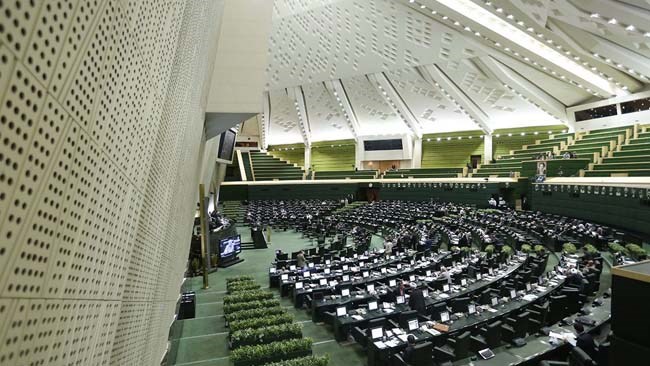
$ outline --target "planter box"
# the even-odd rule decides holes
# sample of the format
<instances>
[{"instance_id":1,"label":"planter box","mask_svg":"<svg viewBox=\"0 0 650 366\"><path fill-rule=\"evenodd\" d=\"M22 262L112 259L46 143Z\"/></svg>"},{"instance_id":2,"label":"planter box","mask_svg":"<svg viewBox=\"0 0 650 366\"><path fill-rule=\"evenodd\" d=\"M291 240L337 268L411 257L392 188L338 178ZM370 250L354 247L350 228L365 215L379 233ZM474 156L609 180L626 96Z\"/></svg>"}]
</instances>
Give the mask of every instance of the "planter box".
<instances>
[{"instance_id":1,"label":"planter box","mask_svg":"<svg viewBox=\"0 0 650 366\"><path fill-rule=\"evenodd\" d=\"M263 365L269 363L275 362L297 358L309 356L312 354L312 349L304 351L297 352L281 355L274 355L271 357L264 358L255 360L234 362L234 366L254 366Z\"/></svg>"}]
</instances>

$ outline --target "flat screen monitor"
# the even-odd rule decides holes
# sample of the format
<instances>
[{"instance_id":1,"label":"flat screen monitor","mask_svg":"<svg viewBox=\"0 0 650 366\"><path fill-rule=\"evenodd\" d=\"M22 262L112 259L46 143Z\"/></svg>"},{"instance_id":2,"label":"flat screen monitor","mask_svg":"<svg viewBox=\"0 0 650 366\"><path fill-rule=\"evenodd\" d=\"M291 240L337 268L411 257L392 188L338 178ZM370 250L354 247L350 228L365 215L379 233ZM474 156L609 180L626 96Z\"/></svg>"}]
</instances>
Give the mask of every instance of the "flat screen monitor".
<instances>
[{"instance_id":1,"label":"flat screen monitor","mask_svg":"<svg viewBox=\"0 0 650 366\"><path fill-rule=\"evenodd\" d=\"M350 294L350 290L346 288L341 290L341 295L344 296L349 296Z\"/></svg>"},{"instance_id":2,"label":"flat screen monitor","mask_svg":"<svg viewBox=\"0 0 650 366\"><path fill-rule=\"evenodd\" d=\"M282 274L281 276L281 280L288 280L288 274Z\"/></svg>"},{"instance_id":3,"label":"flat screen monitor","mask_svg":"<svg viewBox=\"0 0 650 366\"><path fill-rule=\"evenodd\" d=\"M375 328L371 329L371 337L373 340L382 338L383 336L383 328L379 327L377 328Z\"/></svg>"},{"instance_id":4,"label":"flat screen monitor","mask_svg":"<svg viewBox=\"0 0 650 366\"><path fill-rule=\"evenodd\" d=\"M426 272L426 276L429 277L433 276L432 275L432 274L431 270L427 270Z\"/></svg>"},{"instance_id":5,"label":"flat screen monitor","mask_svg":"<svg viewBox=\"0 0 650 366\"><path fill-rule=\"evenodd\" d=\"M308 268L314 268L315 264L313 262L309 262L311 263L308 263Z\"/></svg>"},{"instance_id":6,"label":"flat screen monitor","mask_svg":"<svg viewBox=\"0 0 650 366\"><path fill-rule=\"evenodd\" d=\"M446 285L443 285L443 292L449 292L450 288L448 284L444 284Z\"/></svg>"},{"instance_id":7,"label":"flat screen monitor","mask_svg":"<svg viewBox=\"0 0 650 366\"><path fill-rule=\"evenodd\" d=\"M369 272L365 271L362 273L362 277L365 278L369 277Z\"/></svg>"},{"instance_id":8,"label":"flat screen monitor","mask_svg":"<svg viewBox=\"0 0 650 366\"><path fill-rule=\"evenodd\" d=\"M309 271L304 271L303 273L303 277L307 278L311 277L311 275Z\"/></svg>"},{"instance_id":9,"label":"flat screen monitor","mask_svg":"<svg viewBox=\"0 0 650 366\"><path fill-rule=\"evenodd\" d=\"M378 308L378 303L375 301L373 301L368 303L368 310L370 311L377 310Z\"/></svg>"},{"instance_id":10,"label":"flat screen monitor","mask_svg":"<svg viewBox=\"0 0 650 366\"><path fill-rule=\"evenodd\" d=\"M441 312L440 315L440 320L441 322L445 322L449 321L449 313L447 312Z\"/></svg>"},{"instance_id":11,"label":"flat screen monitor","mask_svg":"<svg viewBox=\"0 0 650 366\"><path fill-rule=\"evenodd\" d=\"M396 303L399 304L404 304L405 300L403 296L397 296L396 299Z\"/></svg>"},{"instance_id":12,"label":"flat screen monitor","mask_svg":"<svg viewBox=\"0 0 650 366\"><path fill-rule=\"evenodd\" d=\"M391 287L395 287L396 285L396 280L392 279L394 280L389 280L389 286Z\"/></svg>"},{"instance_id":13,"label":"flat screen monitor","mask_svg":"<svg viewBox=\"0 0 650 366\"><path fill-rule=\"evenodd\" d=\"M418 329L419 326L418 321L417 319L412 319L408 321L408 330L411 331Z\"/></svg>"},{"instance_id":14,"label":"flat screen monitor","mask_svg":"<svg viewBox=\"0 0 650 366\"><path fill-rule=\"evenodd\" d=\"M481 273L477 273L476 276L476 280L478 281L482 279L482 275Z\"/></svg>"},{"instance_id":15,"label":"flat screen monitor","mask_svg":"<svg viewBox=\"0 0 650 366\"><path fill-rule=\"evenodd\" d=\"M349 281L349 275L343 275L342 277L342 281L345 282Z\"/></svg>"},{"instance_id":16,"label":"flat screen monitor","mask_svg":"<svg viewBox=\"0 0 650 366\"><path fill-rule=\"evenodd\" d=\"M331 259L330 261L329 259L325 261L326 266L327 265L330 265L331 263Z\"/></svg>"},{"instance_id":17,"label":"flat screen monitor","mask_svg":"<svg viewBox=\"0 0 650 366\"><path fill-rule=\"evenodd\" d=\"M526 283L526 289L528 292L532 291L532 287L530 283Z\"/></svg>"},{"instance_id":18,"label":"flat screen monitor","mask_svg":"<svg viewBox=\"0 0 650 366\"><path fill-rule=\"evenodd\" d=\"M330 268L325 268L324 270L324 274L330 274L331 272Z\"/></svg>"},{"instance_id":19,"label":"flat screen monitor","mask_svg":"<svg viewBox=\"0 0 650 366\"><path fill-rule=\"evenodd\" d=\"M296 266L294 265L290 265L289 269L292 271L296 270Z\"/></svg>"},{"instance_id":20,"label":"flat screen monitor","mask_svg":"<svg viewBox=\"0 0 650 366\"><path fill-rule=\"evenodd\" d=\"M512 289L511 291L510 289L510 297L511 299L515 299L517 296L516 290Z\"/></svg>"},{"instance_id":21,"label":"flat screen monitor","mask_svg":"<svg viewBox=\"0 0 650 366\"><path fill-rule=\"evenodd\" d=\"M367 286L367 291L371 293L375 291L375 289L374 284L370 284L368 285Z\"/></svg>"},{"instance_id":22,"label":"flat screen monitor","mask_svg":"<svg viewBox=\"0 0 650 366\"><path fill-rule=\"evenodd\" d=\"M387 269L383 267L382 267L380 271L381 271L382 274L385 274L387 271Z\"/></svg>"},{"instance_id":23,"label":"flat screen monitor","mask_svg":"<svg viewBox=\"0 0 650 366\"><path fill-rule=\"evenodd\" d=\"M349 268L349 266L347 265L343 265L342 268L343 271L347 271Z\"/></svg>"},{"instance_id":24,"label":"flat screen monitor","mask_svg":"<svg viewBox=\"0 0 650 366\"><path fill-rule=\"evenodd\" d=\"M325 278L321 279L320 278L319 283L321 286L326 285L327 285L327 279L323 279Z\"/></svg>"},{"instance_id":25,"label":"flat screen monitor","mask_svg":"<svg viewBox=\"0 0 650 366\"><path fill-rule=\"evenodd\" d=\"M276 273L276 268L272 267L273 268L269 268L269 273Z\"/></svg>"},{"instance_id":26,"label":"flat screen monitor","mask_svg":"<svg viewBox=\"0 0 650 366\"><path fill-rule=\"evenodd\" d=\"M228 237L220 240L220 258L227 258L232 257L241 252L241 238L238 234L237 236Z\"/></svg>"},{"instance_id":27,"label":"flat screen monitor","mask_svg":"<svg viewBox=\"0 0 650 366\"><path fill-rule=\"evenodd\" d=\"M422 293L424 297L428 297L429 296L429 292L428 289L424 289L423 291L422 289Z\"/></svg>"},{"instance_id":28,"label":"flat screen monitor","mask_svg":"<svg viewBox=\"0 0 650 366\"><path fill-rule=\"evenodd\" d=\"M409 280L410 282L414 282L416 281L416 277L415 275L411 275L410 277L409 275Z\"/></svg>"},{"instance_id":29,"label":"flat screen monitor","mask_svg":"<svg viewBox=\"0 0 650 366\"><path fill-rule=\"evenodd\" d=\"M462 280L461 278L460 284L461 282L461 286L465 286L467 285L467 281L464 277Z\"/></svg>"},{"instance_id":30,"label":"flat screen monitor","mask_svg":"<svg viewBox=\"0 0 650 366\"><path fill-rule=\"evenodd\" d=\"M397 264L397 268L398 270L402 268L402 265L401 264Z\"/></svg>"},{"instance_id":31,"label":"flat screen monitor","mask_svg":"<svg viewBox=\"0 0 650 366\"><path fill-rule=\"evenodd\" d=\"M234 150L236 139L236 130L228 129L221 134L220 139L219 147L217 155L217 159L223 160L225 162L232 163Z\"/></svg>"},{"instance_id":32,"label":"flat screen monitor","mask_svg":"<svg viewBox=\"0 0 650 366\"><path fill-rule=\"evenodd\" d=\"M347 308L345 307L339 307L336 309L336 313L338 317L345 316L347 313Z\"/></svg>"},{"instance_id":33,"label":"flat screen monitor","mask_svg":"<svg viewBox=\"0 0 650 366\"><path fill-rule=\"evenodd\" d=\"M475 304L469 304L468 307L468 313L470 314L474 314L476 313L476 309Z\"/></svg>"},{"instance_id":34,"label":"flat screen monitor","mask_svg":"<svg viewBox=\"0 0 650 366\"><path fill-rule=\"evenodd\" d=\"M295 289L302 289L303 287L303 283L301 282L296 282L295 285Z\"/></svg>"},{"instance_id":35,"label":"flat screen monitor","mask_svg":"<svg viewBox=\"0 0 650 366\"><path fill-rule=\"evenodd\" d=\"M493 306L497 306L498 304L498 298L496 297L492 297L491 300L491 305Z\"/></svg>"}]
</instances>

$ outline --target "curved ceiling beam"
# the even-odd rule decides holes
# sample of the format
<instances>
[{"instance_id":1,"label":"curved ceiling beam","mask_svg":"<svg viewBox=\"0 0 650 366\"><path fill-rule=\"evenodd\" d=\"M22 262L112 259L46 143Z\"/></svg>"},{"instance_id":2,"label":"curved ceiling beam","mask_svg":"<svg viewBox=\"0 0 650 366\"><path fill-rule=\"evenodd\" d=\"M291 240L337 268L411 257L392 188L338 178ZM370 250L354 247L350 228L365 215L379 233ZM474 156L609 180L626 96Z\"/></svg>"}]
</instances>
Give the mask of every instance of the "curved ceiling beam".
<instances>
[{"instance_id":1,"label":"curved ceiling beam","mask_svg":"<svg viewBox=\"0 0 650 366\"><path fill-rule=\"evenodd\" d=\"M357 139L361 130L360 125L357 119L349 99L340 79L325 82L325 85L328 91L332 94L341 110L343 115L347 122L351 132L355 139Z\"/></svg>"},{"instance_id":2,"label":"curved ceiling beam","mask_svg":"<svg viewBox=\"0 0 650 366\"><path fill-rule=\"evenodd\" d=\"M487 134L494 132L489 123L490 119L488 115L479 107L436 65L428 65L416 67L427 81L434 85L452 102L471 119Z\"/></svg>"},{"instance_id":3,"label":"curved ceiling beam","mask_svg":"<svg viewBox=\"0 0 650 366\"><path fill-rule=\"evenodd\" d=\"M310 126L308 113L302 87L298 86L299 87L288 88L287 92L289 99L293 101L297 114L300 128L303 139L304 145L310 147L311 145L311 130Z\"/></svg>"}]
</instances>

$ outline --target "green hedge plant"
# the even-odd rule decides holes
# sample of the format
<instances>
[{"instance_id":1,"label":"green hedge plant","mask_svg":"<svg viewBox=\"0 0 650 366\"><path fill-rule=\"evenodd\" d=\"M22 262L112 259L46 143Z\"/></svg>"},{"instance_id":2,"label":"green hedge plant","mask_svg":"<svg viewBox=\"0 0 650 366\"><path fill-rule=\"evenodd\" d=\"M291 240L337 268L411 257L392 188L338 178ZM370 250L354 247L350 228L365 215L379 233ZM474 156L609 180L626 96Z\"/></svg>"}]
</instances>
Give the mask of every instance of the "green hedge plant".
<instances>
[{"instance_id":1,"label":"green hedge plant","mask_svg":"<svg viewBox=\"0 0 650 366\"><path fill-rule=\"evenodd\" d=\"M505 245L501 248L501 252L507 257L509 257L513 254L513 250L512 247L508 246L509 245Z\"/></svg>"},{"instance_id":2,"label":"green hedge plant","mask_svg":"<svg viewBox=\"0 0 650 366\"><path fill-rule=\"evenodd\" d=\"M230 294L247 291L253 291L260 290L262 286L258 284L253 282L237 282L233 285L229 286L227 290Z\"/></svg>"},{"instance_id":3,"label":"green hedge plant","mask_svg":"<svg viewBox=\"0 0 650 366\"><path fill-rule=\"evenodd\" d=\"M246 346L235 349L231 352L230 357L235 366L250 366L263 365L267 363L275 362L311 355L311 348L313 341L311 338L303 338L301 339L294 339L276 342L260 345Z\"/></svg>"},{"instance_id":4,"label":"green hedge plant","mask_svg":"<svg viewBox=\"0 0 650 366\"><path fill-rule=\"evenodd\" d=\"M245 281L254 281L254 280L253 276L248 275L244 275L242 276L230 277L226 279L226 283L229 284L236 282Z\"/></svg>"},{"instance_id":5,"label":"green hedge plant","mask_svg":"<svg viewBox=\"0 0 650 366\"><path fill-rule=\"evenodd\" d=\"M523 244L521 247L521 251L524 253L531 253L533 250L531 246L532 245L527 244Z\"/></svg>"},{"instance_id":6,"label":"green hedge plant","mask_svg":"<svg viewBox=\"0 0 650 366\"><path fill-rule=\"evenodd\" d=\"M625 255L629 255L628 251L625 247L618 243L613 242L608 244L609 248L612 253L621 253Z\"/></svg>"},{"instance_id":7,"label":"green hedge plant","mask_svg":"<svg viewBox=\"0 0 650 366\"><path fill-rule=\"evenodd\" d=\"M577 251L577 249L575 245L571 243L565 243L564 245L563 243L562 249L563 253L568 254L575 254Z\"/></svg>"},{"instance_id":8,"label":"green hedge plant","mask_svg":"<svg viewBox=\"0 0 650 366\"><path fill-rule=\"evenodd\" d=\"M586 254L591 256L595 256L599 254L599 250L594 246L591 244L585 244L582 249Z\"/></svg>"},{"instance_id":9,"label":"green hedge plant","mask_svg":"<svg viewBox=\"0 0 650 366\"><path fill-rule=\"evenodd\" d=\"M494 245L490 244L485 247L485 252L490 255L494 253L495 249Z\"/></svg>"},{"instance_id":10,"label":"green hedge plant","mask_svg":"<svg viewBox=\"0 0 650 366\"><path fill-rule=\"evenodd\" d=\"M224 304L231 304L244 302L255 301L267 300L273 298L273 293L269 291L265 291L259 290L261 291L251 291L224 296Z\"/></svg>"},{"instance_id":11,"label":"green hedge plant","mask_svg":"<svg viewBox=\"0 0 650 366\"><path fill-rule=\"evenodd\" d=\"M235 349L244 346L263 344L290 339L302 338L302 328L300 324L291 323L287 324L274 325L265 327L244 329L233 332L230 336L231 348Z\"/></svg>"},{"instance_id":12,"label":"green hedge plant","mask_svg":"<svg viewBox=\"0 0 650 366\"><path fill-rule=\"evenodd\" d=\"M283 308L279 307L272 308L257 308L248 310L244 310L225 315L226 322L230 322L240 320L255 318L260 318L269 316L282 314L286 312Z\"/></svg>"},{"instance_id":13,"label":"green hedge plant","mask_svg":"<svg viewBox=\"0 0 650 366\"><path fill-rule=\"evenodd\" d=\"M646 258L646 251L641 247L639 245L630 243L625 246L625 248L634 259L639 260Z\"/></svg>"},{"instance_id":14,"label":"green hedge plant","mask_svg":"<svg viewBox=\"0 0 650 366\"><path fill-rule=\"evenodd\" d=\"M270 299L268 300L254 301L238 303L228 304L224 304L224 314L229 314L240 311L245 310L255 309L262 308L272 308L280 306L280 301L277 299Z\"/></svg>"},{"instance_id":15,"label":"green hedge plant","mask_svg":"<svg viewBox=\"0 0 650 366\"><path fill-rule=\"evenodd\" d=\"M270 363L263 366L327 366L329 361L329 357L327 356L311 356L299 358L283 361Z\"/></svg>"},{"instance_id":16,"label":"green hedge plant","mask_svg":"<svg viewBox=\"0 0 650 366\"><path fill-rule=\"evenodd\" d=\"M538 255L543 254L546 252L546 248L542 245L535 245L534 248L534 250Z\"/></svg>"},{"instance_id":17,"label":"green hedge plant","mask_svg":"<svg viewBox=\"0 0 650 366\"><path fill-rule=\"evenodd\" d=\"M229 323L229 328L231 333L239 330L251 328L257 328L288 323L292 323L294 319L292 315L284 313L284 314L273 315L261 318L255 318L233 321Z\"/></svg>"}]
</instances>

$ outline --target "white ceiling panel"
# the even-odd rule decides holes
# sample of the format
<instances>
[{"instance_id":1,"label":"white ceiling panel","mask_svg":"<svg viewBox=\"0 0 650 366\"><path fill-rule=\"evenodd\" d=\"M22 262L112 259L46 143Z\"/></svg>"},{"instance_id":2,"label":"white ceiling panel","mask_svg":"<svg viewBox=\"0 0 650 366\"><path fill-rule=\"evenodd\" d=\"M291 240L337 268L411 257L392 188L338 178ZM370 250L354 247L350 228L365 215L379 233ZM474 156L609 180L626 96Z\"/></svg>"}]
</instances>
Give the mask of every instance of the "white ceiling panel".
<instances>
[{"instance_id":1,"label":"white ceiling panel","mask_svg":"<svg viewBox=\"0 0 650 366\"><path fill-rule=\"evenodd\" d=\"M296 143L303 142L303 138L300 129L300 125L295 104L289 97L285 89L270 91L270 106L271 110L270 117L270 126L267 141L269 145Z\"/></svg>"},{"instance_id":2,"label":"white ceiling panel","mask_svg":"<svg viewBox=\"0 0 650 366\"><path fill-rule=\"evenodd\" d=\"M342 110L334 96L328 90L323 83L306 84L302 88L306 103L312 140L317 141L333 140L354 138L348 123L343 114Z\"/></svg>"}]
</instances>

